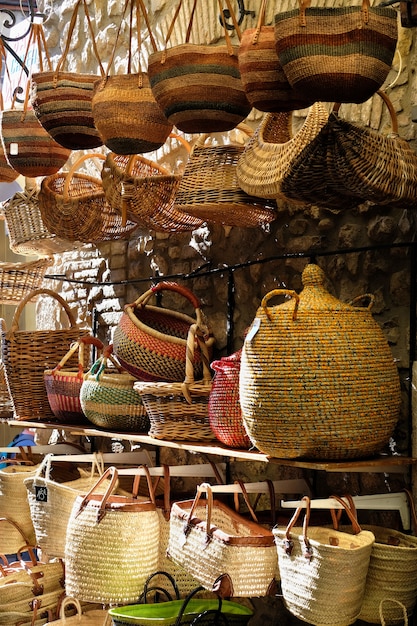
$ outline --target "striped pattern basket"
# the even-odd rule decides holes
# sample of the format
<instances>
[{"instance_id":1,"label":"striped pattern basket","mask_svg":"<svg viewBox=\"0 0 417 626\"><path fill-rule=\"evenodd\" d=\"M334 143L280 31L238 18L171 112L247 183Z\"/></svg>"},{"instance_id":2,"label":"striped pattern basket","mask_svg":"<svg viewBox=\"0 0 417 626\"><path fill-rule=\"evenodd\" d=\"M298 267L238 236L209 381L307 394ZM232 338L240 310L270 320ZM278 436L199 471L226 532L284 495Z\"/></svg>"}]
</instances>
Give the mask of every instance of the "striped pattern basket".
<instances>
[{"instance_id":1,"label":"striped pattern basket","mask_svg":"<svg viewBox=\"0 0 417 626\"><path fill-rule=\"evenodd\" d=\"M398 34L397 13L392 7L370 6L369 0L363 0L361 6L321 7L310 7L311 0L299 0L300 8L275 14L276 49L280 63L290 84L307 98L316 101L361 103L366 101L382 86L390 71L397 43Z\"/></svg>"},{"instance_id":2,"label":"striped pattern basket","mask_svg":"<svg viewBox=\"0 0 417 626\"><path fill-rule=\"evenodd\" d=\"M51 256L33 261L12 263L0 262L0 302L12 305L17 305L33 290L41 287L47 268L54 262Z\"/></svg>"}]
</instances>

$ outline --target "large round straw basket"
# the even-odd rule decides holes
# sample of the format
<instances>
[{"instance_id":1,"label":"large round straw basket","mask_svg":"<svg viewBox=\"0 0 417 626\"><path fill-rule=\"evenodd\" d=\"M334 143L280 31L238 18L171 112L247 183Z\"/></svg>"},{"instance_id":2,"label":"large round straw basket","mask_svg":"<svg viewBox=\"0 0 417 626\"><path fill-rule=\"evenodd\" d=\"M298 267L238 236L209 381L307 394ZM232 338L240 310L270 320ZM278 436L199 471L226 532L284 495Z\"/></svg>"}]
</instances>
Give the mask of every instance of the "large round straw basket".
<instances>
[{"instance_id":1,"label":"large round straw basket","mask_svg":"<svg viewBox=\"0 0 417 626\"><path fill-rule=\"evenodd\" d=\"M304 288L300 294L287 290L274 290L264 297L246 337L242 352L240 379L240 399L245 427L252 442L260 451L277 458L347 459L371 456L380 452L388 445L398 419L401 400L399 374L386 338L370 312L370 308L343 303L326 290L324 272L316 264L308 264L302 274ZM282 305L270 306L269 300L276 295L291 295Z\"/></svg>"}]
</instances>

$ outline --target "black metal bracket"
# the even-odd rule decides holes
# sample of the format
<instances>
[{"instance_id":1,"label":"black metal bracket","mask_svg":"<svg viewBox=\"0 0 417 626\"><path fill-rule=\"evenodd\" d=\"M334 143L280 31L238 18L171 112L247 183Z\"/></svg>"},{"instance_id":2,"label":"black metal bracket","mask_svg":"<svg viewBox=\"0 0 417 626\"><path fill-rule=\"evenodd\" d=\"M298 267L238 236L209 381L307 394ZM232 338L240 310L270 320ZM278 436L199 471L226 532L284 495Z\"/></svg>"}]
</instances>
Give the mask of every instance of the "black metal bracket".
<instances>
[{"instance_id":1,"label":"black metal bracket","mask_svg":"<svg viewBox=\"0 0 417 626\"><path fill-rule=\"evenodd\" d=\"M256 12L245 9L245 0L237 0L238 6L238 12L236 17L238 25L240 26L245 16L249 15L254 18L256 17ZM229 9L224 9L219 17L220 22L222 26L224 26L229 30L234 30L234 25L227 23L227 20L231 19L231 15Z\"/></svg>"}]
</instances>

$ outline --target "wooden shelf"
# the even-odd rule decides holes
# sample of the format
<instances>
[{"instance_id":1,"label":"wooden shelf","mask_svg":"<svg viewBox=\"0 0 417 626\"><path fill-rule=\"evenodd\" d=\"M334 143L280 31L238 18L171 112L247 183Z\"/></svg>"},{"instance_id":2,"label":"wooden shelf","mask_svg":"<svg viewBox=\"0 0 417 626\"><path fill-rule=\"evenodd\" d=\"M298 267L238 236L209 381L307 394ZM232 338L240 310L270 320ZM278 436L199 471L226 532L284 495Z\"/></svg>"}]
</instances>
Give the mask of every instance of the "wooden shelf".
<instances>
[{"instance_id":1,"label":"wooden shelf","mask_svg":"<svg viewBox=\"0 0 417 626\"><path fill-rule=\"evenodd\" d=\"M127 432L105 431L94 427L75 425L70 425L52 422L9 420L8 425L23 428L53 429L66 430L76 435L92 437L104 437L128 440L139 443L144 447L164 447L226 457L230 460L240 460L273 463L279 465L319 471L334 472L405 473L410 466L417 463L417 458L396 455L394 456L383 455L369 459L354 459L343 461L325 461L294 459L280 459L270 457L256 450L245 450L228 448L219 442L208 443L189 441L172 441L155 439L147 435Z\"/></svg>"}]
</instances>

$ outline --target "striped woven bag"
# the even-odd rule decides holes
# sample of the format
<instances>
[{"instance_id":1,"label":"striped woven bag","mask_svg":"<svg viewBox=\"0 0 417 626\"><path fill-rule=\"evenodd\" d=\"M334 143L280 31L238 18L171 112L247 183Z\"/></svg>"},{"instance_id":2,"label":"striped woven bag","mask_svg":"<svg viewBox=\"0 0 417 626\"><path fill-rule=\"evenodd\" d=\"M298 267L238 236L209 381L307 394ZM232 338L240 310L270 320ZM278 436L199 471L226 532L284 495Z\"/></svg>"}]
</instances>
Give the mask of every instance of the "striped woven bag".
<instances>
[{"instance_id":1,"label":"striped woven bag","mask_svg":"<svg viewBox=\"0 0 417 626\"><path fill-rule=\"evenodd\" d=\"M300 8L275 14L275 28L276 48L280 63L292 87L297 89L308 98L318 101L362 103L371 97L382 85L386 79L390 70L398 39L397 12L390 7L370 7L370 0L362 0L361 6L344 6L335 8L310 7L311 0L299 0Z\"/></svg>"}]
</instances>

